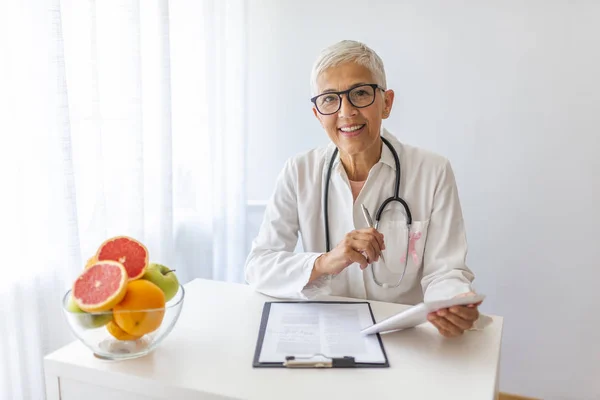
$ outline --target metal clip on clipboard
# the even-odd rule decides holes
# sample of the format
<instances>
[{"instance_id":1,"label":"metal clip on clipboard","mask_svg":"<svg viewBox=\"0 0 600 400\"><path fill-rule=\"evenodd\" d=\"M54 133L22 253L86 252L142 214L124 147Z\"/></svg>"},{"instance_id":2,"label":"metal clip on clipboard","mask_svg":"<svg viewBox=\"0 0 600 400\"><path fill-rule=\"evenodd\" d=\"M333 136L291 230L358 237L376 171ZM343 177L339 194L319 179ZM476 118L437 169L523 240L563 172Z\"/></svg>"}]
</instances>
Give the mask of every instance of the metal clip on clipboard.
<instances>
[{"instance_id":1,"label":"metal clip on clipboard","mask_svg":"<svg viewBox=\"0 0 600 400\"><path fill-rule=\"evenodd\" d=\"M355 358L347 356L339 358L334 358L328 357L322 354L315 354L314 356L306 357L287 356L283 364L284 367L293 368L334 368L355 367ZM315 361L314 357L319 356L326 360L319 359Z\"/></svg>"}]
</instances>

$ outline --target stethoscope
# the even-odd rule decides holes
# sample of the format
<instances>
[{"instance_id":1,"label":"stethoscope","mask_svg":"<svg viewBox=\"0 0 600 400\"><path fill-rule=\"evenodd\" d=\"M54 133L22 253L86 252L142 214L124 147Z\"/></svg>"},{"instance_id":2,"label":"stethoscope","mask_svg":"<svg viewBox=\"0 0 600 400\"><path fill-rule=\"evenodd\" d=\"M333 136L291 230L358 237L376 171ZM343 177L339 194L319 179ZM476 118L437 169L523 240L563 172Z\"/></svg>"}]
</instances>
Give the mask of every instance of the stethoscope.
<instances>
[{"instance_id":1,"label":"stethoscope","mask_svg":"<svg viewBox=\"0 0 600 400\"><path fill-rule=\"evenodd\" d=\"M374 282L379 286L385 288L397 288L401 283L406 271L408 261L409 241L412 222L412 216L408 205L399 195L401 173L399 157L396 151L389 141L383 137L380 137L393 154L396 168L394 196L387 198L380 206L376 214L375 230L377 229L383 211L388 204L395 201L399 202L404 208L406 214L407 224L407 228L406 253L404 259L404 268L399 280L394 286L387 283L382 283L377 280L374 270L373 265L371 265L371 271ZM327 173L324 196L324 216L325 222L326 244L327 252L330 252L330 243L328 217L328 197L329 183L332 169L335 158L338 152L337 147L334 151L330 161Z\"/></svg>"}]
</instances>

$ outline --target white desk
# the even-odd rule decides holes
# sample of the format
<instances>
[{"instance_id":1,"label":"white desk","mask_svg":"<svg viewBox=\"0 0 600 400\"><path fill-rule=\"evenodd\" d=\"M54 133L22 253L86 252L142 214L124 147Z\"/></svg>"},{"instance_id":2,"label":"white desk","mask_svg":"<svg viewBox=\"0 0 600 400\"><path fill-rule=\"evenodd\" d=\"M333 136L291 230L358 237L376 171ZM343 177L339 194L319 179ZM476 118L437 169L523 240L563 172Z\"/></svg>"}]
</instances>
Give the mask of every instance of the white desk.
<instances>
[{"instance_id":1,"label":"white desk","mask_svg":"<svg viewBox=\"0 0 600 400\"><path fill-rule=\"evenodd\" d=\"M493 316L494 322L483 331L473 331L454 339L444 339L429 323L410 330L381 335L391 367L372 369L316 369L252 368L263 303L272 299L254 292L248 286L198 279L186 284L186 297L182 313L174 330L154 352L142 358L124 361L105 361L97 359L82 343L74 342L45 357L44 361L48 400L113 400L164 399L175 400L198 399L395 399L492 399L496 396L502 325L502 318ZM377 321L406 308L397 304L370 302Z\"/></svg>"}]
</instances>

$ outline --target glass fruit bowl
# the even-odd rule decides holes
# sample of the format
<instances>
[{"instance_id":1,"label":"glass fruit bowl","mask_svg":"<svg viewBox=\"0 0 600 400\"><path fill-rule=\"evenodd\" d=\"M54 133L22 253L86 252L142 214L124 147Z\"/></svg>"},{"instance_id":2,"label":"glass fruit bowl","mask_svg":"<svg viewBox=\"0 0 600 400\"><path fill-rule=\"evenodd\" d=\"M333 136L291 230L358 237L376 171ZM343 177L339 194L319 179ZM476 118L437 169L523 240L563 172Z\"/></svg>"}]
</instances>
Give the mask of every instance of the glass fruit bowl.
<instances>
[{"instance_id":1,"label":"glass fruit bowl","mask_svg":"<svg viewBox=\"0 0 600 400\"><path fill-rule=\"evenodd\" d=\"M175 296L166 303L165 307L130 311L126 310L97 312L84 312L72 303L71 289L62 298L62 307L63 313L71 330L78 339L93 352L97 358L109 360L120 360L140 357L152 352L173 329L181 312L185 296L185 290L181 283ZM127 327L130 332L136 332L135 336L124 331L120 326Z\"/></svg>"}]
</instances>

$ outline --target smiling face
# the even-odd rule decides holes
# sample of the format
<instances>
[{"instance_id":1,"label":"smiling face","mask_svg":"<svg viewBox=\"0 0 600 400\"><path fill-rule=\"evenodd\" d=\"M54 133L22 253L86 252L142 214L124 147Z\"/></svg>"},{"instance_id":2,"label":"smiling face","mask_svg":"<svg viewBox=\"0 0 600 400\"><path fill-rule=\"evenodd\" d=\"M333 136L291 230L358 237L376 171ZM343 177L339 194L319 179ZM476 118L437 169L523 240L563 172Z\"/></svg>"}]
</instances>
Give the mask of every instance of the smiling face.
<instances>
[{"instance_id":1,"label":"smiling face","mask_svg":"<svg viewBox=\"0 0 600 400\"><path fill-rule=\"evenodd\" d=\"M342 95L342 103L338 112L331 115L321 115L314 106L313 111L330 138L340 150L341 155L353 157L365 152L379 151L381 120L387 118L392 106L394 95L393 91L389 90L384 93L381 89L376 89L374 102L369 106L362 108L358 108L352 105L348 100L347 94ZM329 68L317 78L318 94L333 91L344 91L360 85L376 83L369 69L361 65L352 62Z\"/></svg>"}]
</instances>

